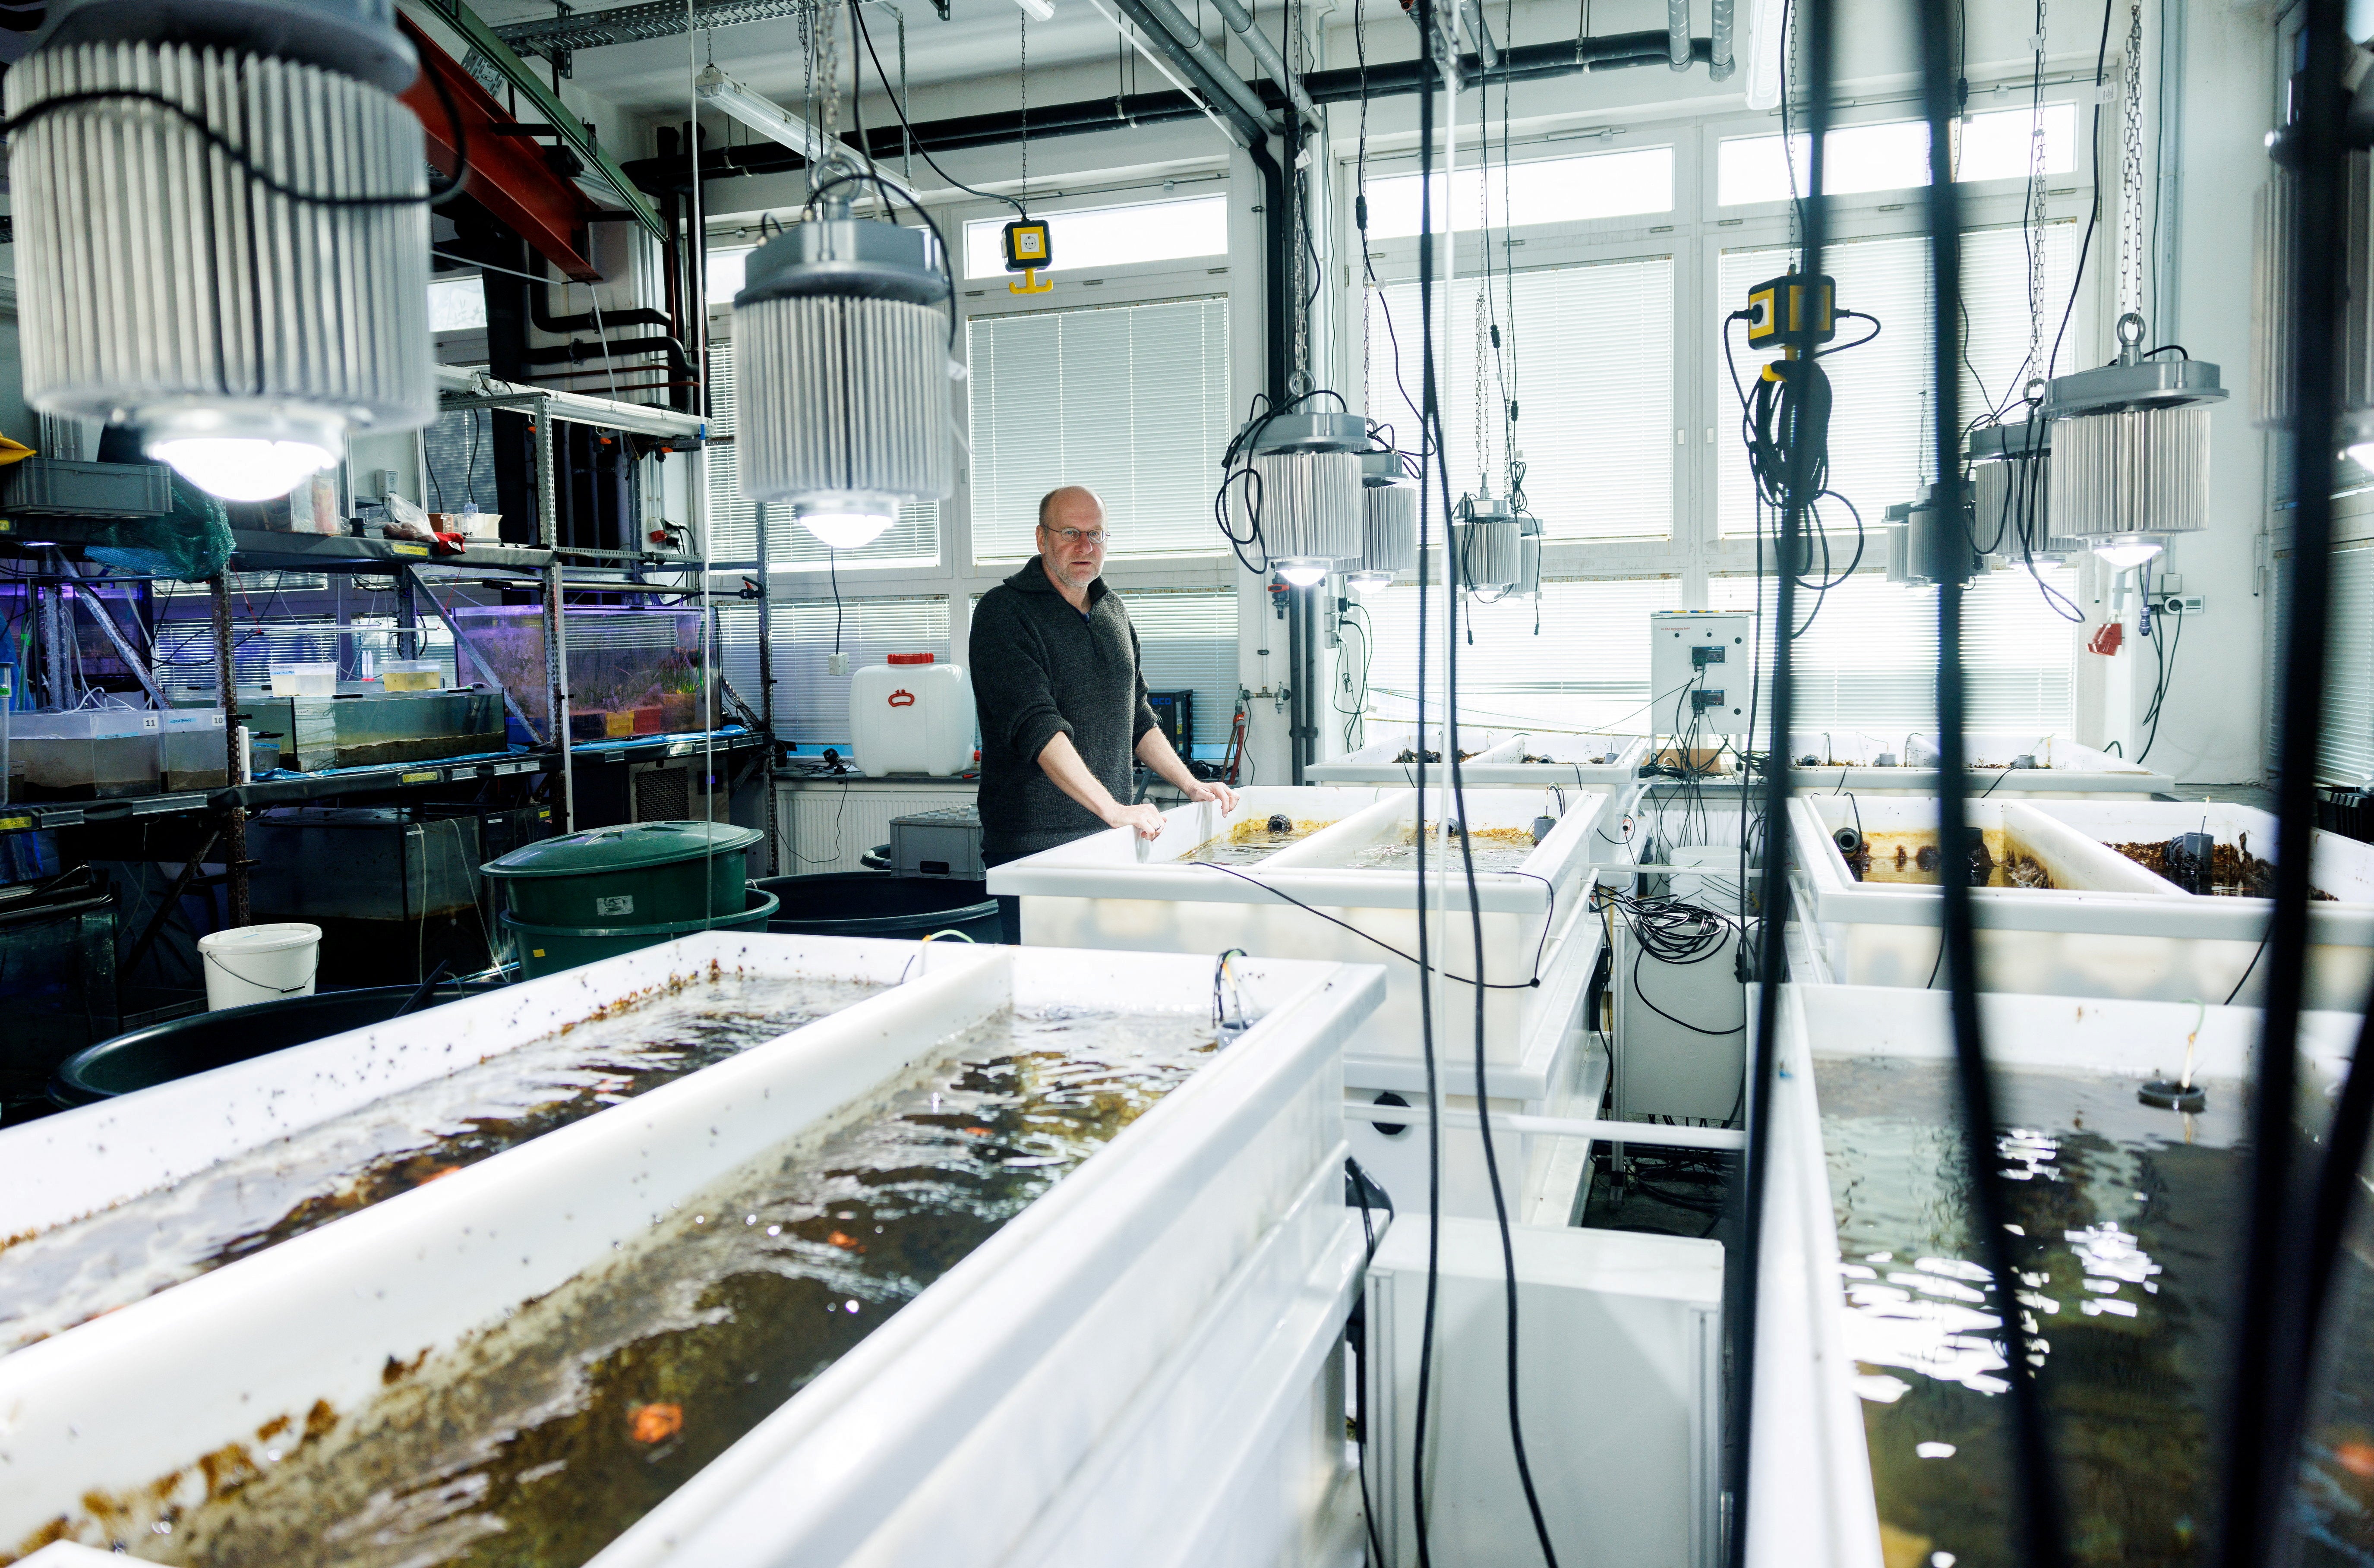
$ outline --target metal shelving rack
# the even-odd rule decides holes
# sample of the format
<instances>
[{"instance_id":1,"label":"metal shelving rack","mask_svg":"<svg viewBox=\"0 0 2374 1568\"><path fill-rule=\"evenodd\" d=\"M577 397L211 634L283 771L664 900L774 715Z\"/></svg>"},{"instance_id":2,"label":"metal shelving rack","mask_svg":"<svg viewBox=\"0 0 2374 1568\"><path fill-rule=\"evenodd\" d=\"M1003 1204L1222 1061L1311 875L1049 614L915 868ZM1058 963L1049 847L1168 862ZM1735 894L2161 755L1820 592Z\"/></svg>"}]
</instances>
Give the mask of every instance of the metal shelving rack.
<instances>
[{"instance_id":1,"label":"metal shelving rack","mask_svg":"<svg viewBox=\"0 0 2374 1568\"><path fill-rule=\"evenodd\" d=\"M509 755L342 770L206 790L88 802L13 804L0 809L0 832L185 814L212 815L175 891L194 877L199 860L215 852L225 861L231 924L247 922L246 813L264 807L523 775L558 774L557 831L574 826L576 762L757 752L771 802L773 747L763 731L712 732L700 741L667 737L568 743L570 705L563 608L568 589L635 588L644 571L684 572L692 580L680 591L707 604L711 596L701 556L661 550L604 550L561 545L556 538L555 422L579 423L670 440L692 466L687 482L696 538L705 530L705 421L670 409L626 404L440 367L441 411L499 408L523 412L533 420L539 537L535 546L468 543L460 555L442 554L425 542L235 530L231 562L210 582L218 693L235 693L229 570L391 573L396 581L398 647L406 658L417 654L423 599L464 647L468 635L449 617L434 584L470 577L534 584L540 590L546 634L548 723L541 745ZM21 521L0 518L0 553L26 553L36 532L43 546L100 543L102 521L44 515ZM238 778L237 729L225 725L228 778ZM145 675L127 644L111 635L127 663Z\"/></svg>"}]
</instances>

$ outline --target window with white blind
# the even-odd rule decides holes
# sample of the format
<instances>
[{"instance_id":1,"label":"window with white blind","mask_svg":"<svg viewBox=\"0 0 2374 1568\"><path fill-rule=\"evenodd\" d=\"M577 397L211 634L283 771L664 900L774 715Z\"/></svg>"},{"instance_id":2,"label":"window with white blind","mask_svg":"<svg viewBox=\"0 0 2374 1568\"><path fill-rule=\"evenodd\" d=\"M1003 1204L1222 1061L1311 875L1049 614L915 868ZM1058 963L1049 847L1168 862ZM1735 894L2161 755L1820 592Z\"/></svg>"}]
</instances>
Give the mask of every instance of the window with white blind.
<instances>
[{"instance_id":1,"label":"window with white blind","mask_svg":"<svg viewBox=\"0 0 2374 1568\"><path fill-rule=\"evenodd\" d=\"M1503 486L1504 426L1496 415L1504 399L1518 404L1513 443L1523 458L1527 500L1551 539L1664 537L1672 532L1674 510L1675 267L1670 255L1499 274L1489 301L1479 278L1462 278L1437 295L1436 337L1449 348L1440 393L1453 490L1472 489L1486 475L1496 493ZM1418 422L1409 402L1423 395L1417 285L1410 281L1364 292L1371 349L1369 417L1393 427L1397 446L1416 451ZM1501 324L1502 351L1490 348L1490 325Z\"/></svg>"},{"instance_id":2,"label":"window with white blind","mask_svg":"<svg viewBox=\"0 0 2374 1568\"><path fill-rule=\"evenodd\" d=\"M974 557L981 561L1023 560L1034 554L1037 505L1045 492L1064 485L1086 485L1103 499L1112 537L1107 552L1116 557L1218 554L1227 547L1211 513L1219 457L1235 427L1228 404L1228 304L1218 297L1069 310L973 316L968 322L971 458L970 510Z\"/></svg>"},{"instance_id":3,"label":"window with white blind","mask_svg":"<svg viewBox=\"0 0 2374 1568\"><path fill-rule=\"evenodd\" d=\"M1074 209L1039 215L1049 226L1049 248L1054 263L1041 273L1073 273L1134 263L1225 256L1228 249L1228 211L1225 194L1090 209ZM1003 236L1009 216L968 221L964 228L965 270L968 279L1005 275Z\"/></svg>"},{"instance_id":4,"label":"window with white blind","mask_svg":"<svg viewBox=\"0 0 2374 1568\"><path fill-rule=\"evenodd\" d=\"M1237 595L1229 590L1135 591L1123 596L1140 643L1142 673L1149 690L1192 689L1194 693L1193 742L1200 754L1218 758L1228 740L1240 674Z\"/></svg>"},{"instance_id":5,"label":"window with white blind","mask_svg":"<svg viewBox=\"0 0 2374 1568\"><path fill-rule=\"evenodd\" d=\"M1431 176L1433 231L1475 230L1488 208L1490 226L1498 228L1666 212L1673 207L1675 149L1669 146L1566 158L1460 168L1451 181L1440 172ZM1420 232L1422 176L1413 173L1370 178L1367 186L1370 240L1413 238Z\"/></svg>"},{"instance_id":6,"label":"window with white blind","mask_svg":"<svg viewBox=\"0 0 2374 1568\"><path fill-rule=\"evenodd\" d=\"M1649 614L1680 607L1681 582L1669 578L1545 581L1537 623L1534 602L1514 599L1493 604L1463 604L1457 654L1461 720L1483 726L1637 732L1647 729L1650 672ZM1373 717L1405 720L1414 714L1417 671L1417 588L1404 584L1369 594L1364 601L1375 642L1368 671ZM1433 708L1440 651L1439 621L1428 628L1428 707ZM1440 615L1440 588L1428 594ZM1357 653L1357 638L1346 644Z\"/></svg>"},{"instance_id":7,"label":"window with white blind","mask_svg":"<svg viewBox=\"0 0 2374 1568\"><path fill-rule=\"evenodd\" d=\"M712 344L710 386L712 445L705 457L710 556L712 566L744 569L755 562L757 555L757 506L741 493L734 436L736 385L731 339ZM904 506L889 530L862 547L837 552L840 567L935 567L940 557L940 508L936 501ZM832 568L836 554L796 521L788 505L770 508L767 540L770 569L822 573Z\"/></svg>"},{"instance_id":8,"label":"window with white blind","mask_svg":"<svg viewBox=\"0 0 2374 1568\"><path fill-rule=\"evenodd\" d=\"M2039 115L2028 107L1983 112L1956 122L1955 178L1958 181L2025 177L2030 172L2033 139L2040 131L2044 145L2044 173L2063 175L2076 169L2077 105L2064 102L2045 104ZM1826 135L1825 190L1838 195L1928 185L1929 140L1925 120L1906 120L1839 127ZM1810 136L1800 134L1787 137L1787 157L1779 135L1724 138L1718 154L1719 202L1724 205L1790 200L1809 182Z\"/></svg>"},{"instance_id":9,"label":"window with white blind","mask_svg":"<svg viewBox=\"0 0 2374 1568\"><path fill-rule=\"evenodd\" d=\"M2355 784L2374 775L2374 547L2341 548L2332 555L2328 689L2320 742L2319 776L2327 780ZM2271 624L2279 627L2286 625L2287 603ZM2278 721L2279 707L2269 707L2270 731ZM2270 658L2270 669L2280 669L2280 653Z\"/></svg>"},{"instance_id":10,"label":"window with white blind","mask_svg":"<svg viewBox=\"0 0 2374 1568\"><path fill-rule=\"evenodd\" d=\"M1794 731L1832 726L1894 735L1934 728L1938 601L1935 591L1889 584L1882 572L1863 571L1820 596L1797 593L1796 617L1803 633L1794 643ZM2075 568L2045 565L2032 577L2023 568L1980 574L1963 600L1962 648L1969 728L2067 732L2074 720L2074 663L2079 627L2045 597L2045 587L2074 602L2077 590ZM1717 610L1756 609L1757 578L1724 575L1709 580L1709 608ZM1770 640L1765 637L1758 673L1769 701ZM1768 614L1777 582L1768 574L1762 580Z\"/></svg>"},{"instance_id":11,"label":"window with white blind","mask_svg":"<svg viewBox=\"0 0 2374 1568\"><path fill-rule=\"evenodd\" d=\"M1140 642L1141 672L1149 691L1188 689L1194 691L1193 744L1198 756L1220 757L1229 736L1239 684L1238 598L1228 590L1131 590L1122 594ZM981 596L976 593L970 602L977 608Z\"/></svg>"},{"instance_id":12,"label":"window with white blind","mask_svg":"<svg viewBox=\"0 0 2374 1568\"><path fill-rule=\"evenodd\" d=\"M1929 263L1926 236L1913 235L1839 243L1825 251L1824 268L1836 281L1837 306L1877 317L1881 332L1875 340L1822 358L1835 398L1829 428L1829 485L1859 515L1875 541L1885 508L1911 499L1934 467L1929 390L1933 380ZM2029 231L2015 227L1967 232L1963 241L1963 304L1968 316L1960 396L1964 424L2000 403L2016 400L2027 378L2031 320L2027 291ZM1729 357L1719 345L1715 384L1729 399L1718 450L1719 519L1724 536L1746 536L1756 532L1754 497L1733 386L1753 392L1756 376L1777 354L1748 351L1742 322L1724 322ZM2049 357L2068 299L2080 226L2063 220L2039 228L2044 258L2042 354ZM1751 287L1789 270L1791 251L1775 248L1725 252L1719 266L1723 313L1744 308ZM2074 345L2088 341L2082 298L2063 344L2060 370L2069 370ZM1824 503L1822 520L1835 541L1854 527L1845 509ZM1870 322L1847 318L1839 324L1839 342L1848 342L1870 330Z\"/></svg>"},{"instance_id":13,"label":"window with white blind","mask_svg":"<svg viewBox=\"0 0 2374 1568\"><path fill-rule=\"evenodd\" d=\"M850 745L849 704L853 675L830 674L829 659L836 648L848 655L851 671L882 663L890 653L930 653L942 661L952 659L949 602L944 596L904 596L831 599L775 600L771 604L775 729L778 738L802 745ZM757 649L757 607L729 603L719 609L720 664L726 679L754 709L760 708Z\"/></svg>"}]
</instances>

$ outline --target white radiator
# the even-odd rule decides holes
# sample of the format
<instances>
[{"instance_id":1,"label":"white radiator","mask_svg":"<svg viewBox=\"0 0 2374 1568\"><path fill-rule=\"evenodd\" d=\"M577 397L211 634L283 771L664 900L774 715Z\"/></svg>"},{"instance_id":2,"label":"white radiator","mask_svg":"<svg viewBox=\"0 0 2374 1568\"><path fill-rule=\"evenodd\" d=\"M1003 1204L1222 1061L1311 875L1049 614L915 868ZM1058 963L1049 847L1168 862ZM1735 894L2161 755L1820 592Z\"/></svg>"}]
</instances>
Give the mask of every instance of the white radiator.
<instances>
[{"instance_id":1,"label":"white radiator","mask_svg":"<svg viewBox=\"0 0 2374 1568\"><path fill-rule=\"evenodd\" d=\"M778 819L782 848L778 862L784 875L862 870L861 857L871 848L889 842L891 819L916 812L973 804L977 797L972 787L886 785L861 781L804 781L780 789Z\"/></svg>"}]
</instances>

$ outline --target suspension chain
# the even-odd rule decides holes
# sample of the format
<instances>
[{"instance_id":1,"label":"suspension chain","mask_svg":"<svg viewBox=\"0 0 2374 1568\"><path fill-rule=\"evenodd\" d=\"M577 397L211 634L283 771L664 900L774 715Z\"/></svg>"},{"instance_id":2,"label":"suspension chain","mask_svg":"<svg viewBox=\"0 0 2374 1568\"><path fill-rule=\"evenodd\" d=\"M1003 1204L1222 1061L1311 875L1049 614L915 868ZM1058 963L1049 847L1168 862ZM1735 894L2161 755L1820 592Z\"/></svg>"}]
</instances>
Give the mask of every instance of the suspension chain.
<instances>
[{"instance_id":1,"label":"suspension chain","mask_svg":"<svg viewBox=\"0 0 2374 1568\"><path fill-rule=\"evenodd\" d=\"M2121 225L2118 283L2118 313L2140 312L2143 305L2143 168L2141 125L2141 80L2142 10L2140 0L2130 0L2130 21L2123 70L2123 153L2120 190Z\"/></svg>"},{"instance_id":2,"label":"suspension chain","mask_svg":"<svg viewBox=\"0 0 2374 1568\"><path fill-rule=\"evenodd\" d=\"M822 135L826 159L839 158L839 118L841 101L838 75L840 55L837 24L839 6L829 0L817 6L817 32L821 60L818 73L823 82Z\"/></svg>"},{"instance_id":3,"label":"suspension chain","mask_svg":"<svg viewBox=\"0 0 2374 1568\"><path fill-rule=\"evenodd\" d=\"M2049 367L2044 366L2046 221L2048 151L2040 89L2032 96L2028 181L2027 195L2027 290L2030 322L2029 346L2022 380L2049 374ZM2040 82L2043 70L2047 17L2046 0L2037 0L2035 34L2031 41L2036 77Z\"/></svg>"}]
</instances>

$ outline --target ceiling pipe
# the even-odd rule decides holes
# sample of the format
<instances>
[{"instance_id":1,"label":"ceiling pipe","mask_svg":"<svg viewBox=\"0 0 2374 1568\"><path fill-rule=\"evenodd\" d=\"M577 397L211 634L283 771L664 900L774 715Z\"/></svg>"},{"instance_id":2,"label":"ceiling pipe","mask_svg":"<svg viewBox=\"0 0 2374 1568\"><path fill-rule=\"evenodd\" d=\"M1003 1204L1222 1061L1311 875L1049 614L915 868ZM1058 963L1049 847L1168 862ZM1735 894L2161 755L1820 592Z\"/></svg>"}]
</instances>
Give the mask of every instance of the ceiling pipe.
<instances>
[{"instance_id":1,"label":"ceiling pipe","mask_svg":"<svg viewBox=\"0 0 2374 1568\"><path fill-rule=\"evenodd\" d=\"M1256 26L1254 19L1237 0L1214 0L1216 7L1228 27L1243 39L1251 53L1306 123L1315 127L1320 123L1320 110L1289 68L1277 49Z\"/></svg>"},{"instance_id":2,"label":"ceiling pipe","mask_svg":"<svg viewBox=\"0 0 2374 1568\"><path fill-rule=\"evenodd\" d=\"M1660 29L1505 49L1500 68L1487 72L1472 53L1461 62L1462 80L1517 81L1551 79L1590 71L1654 66L1668 64L1668 35ZM1208 111L1190 92L1138 93L1031 108L1027 123L1031 139L1096 133L1203 118ZM936 153L1007 146L1021 139L1021 116L1012 110L915 123L911 146ZM770 142L703 150L702 170L707 181L789 172L804 167L799 155ZM1356 67L1306 74L1301 83L1317 104L1357 101L1364 75ZM1370 64L1366 73L1368 96L1373 99L1404 96L1418 90L1416 60ZM649 192L681 191L689 185L685 158L662 157L633 161L626 170ZM869 150L877 158L895 158L900 150L896 124L868 130ZM1693 59L1711 63L1710 40L1693 41ZM1242 133L1233 117L1218 116L1233 135Z\"/></svg>"},{"instance_id":3,"label":"ceiling pipe","mask_svg":"<svg viewBox=\"0 0 2374 1568\"><path fill-rule=\"evenodd\" d=\"M1169 0L1118 0L1123 10L1155 35L1158 44L1165 35L1178 47L1171 57L1183 67L1191 64L1245 117L1246 123L1264 135L1277 133L1276 116L1248 84L1205 42L1193 22Z\"/></svg>"},{"instance_id":4,"label":"ceiling pipe","mask_svg":"<svg viewBox=\"0 0 2374 1568\"><path fill-rule=\"evenodd\" d=\"M1668 0L1668 58L1671 69L1675 72L1686 71L1692 63L1693 51L1689 22L1689 0Z\"/></svg>"},{"instance_id":5,"label":"ceiling pipe","mask_svg":"<svg viewBox=\"0 0 2374 1568\"><path fill-rule=\"evenodd\" d=\"M1713 0L1710 29L1711 40L1710 79L1719 82L1726 80L1733 74L1736 64L1734 54L1734 0Z\"/></svg>"},{"instance_id":6,"label":"ceiling pipe","mask_svg":"<svg viewBox=\"0 0 2374 1568\"><path fill-rule=\"evenodd\" d=\"M1087 0L1087 4L1142 58L1239 146L1245 146L1258 139L1254 130L1233 120L1222 111L1234 108L1158 29L1149 29L1143 22L1107 8L1104 0Z\"/></svg>"},{"instance_id":7,"label":"ceiling pipe","mask_svg":"<svg viewBox=\"0 0 2374 1568\"><path fill-rule=\"evenodd\" d=\"M694 91L700 100L811 161L836 158L852 170L876 180L911 202L917 193L903 181L847 144L829 145L824 130L723 74L713 63L694 77Z\"/></svg>"}]
</instances>

